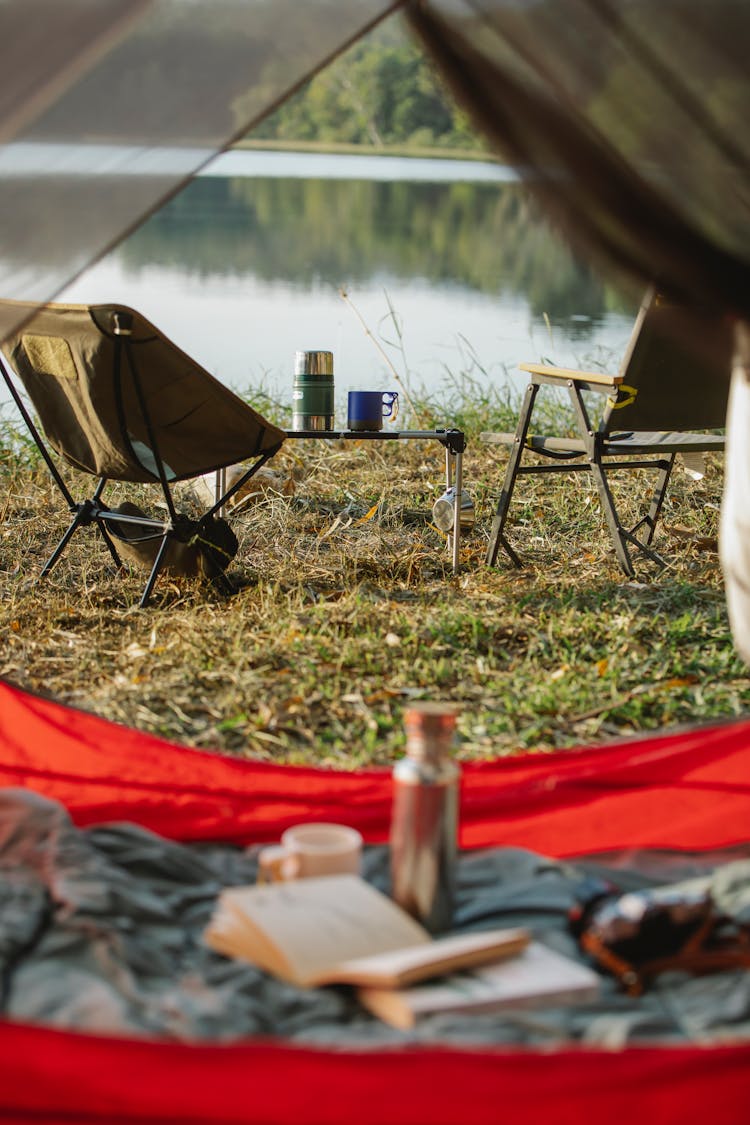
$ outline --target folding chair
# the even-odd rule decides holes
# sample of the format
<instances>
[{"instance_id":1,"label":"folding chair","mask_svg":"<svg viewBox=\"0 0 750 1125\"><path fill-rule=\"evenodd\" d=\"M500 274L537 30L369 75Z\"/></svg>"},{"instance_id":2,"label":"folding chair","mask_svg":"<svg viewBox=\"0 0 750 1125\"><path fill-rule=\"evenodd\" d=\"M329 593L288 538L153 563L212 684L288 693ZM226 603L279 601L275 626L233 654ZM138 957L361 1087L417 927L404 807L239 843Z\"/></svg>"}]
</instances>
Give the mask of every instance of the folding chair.
<instances>
[{"instance_id":1,"label":"folding chair","mask_svg":"<svg viewBox=\"0 0 750 1125\"><path fill-rule=\"evenodd\" d=\"M71 522L40 574L48 575L79 527L95 526L116 565L121 567L120 548L126 555L138 546L151 568L139 605L146 605L160 573L179 557L191 556L196 569L229 594L235 589L224 569L237 549L236 539L221 515L227 500L275 454L286 437L171 342L140 314L125 306L52 304L39 308L30 303L0 300L0 369L11 394L71 514ZM249 462L247 471L195 519L177 510L172 485L241 462ZM109 481L157 484L165 515L151 518L129 503L113 510L102 498ZM89 498L76 501L21 395L16 378L26 389L50 448L76 470L99 478Z\"/></svg>"},{"instance_id":2,"label":"folding chair","mask_svg":"<svg viewBox=\"0 0 750 1125\"><path fill-rule=\"evenodd\" d=\"M481 441L510 446L510 455L490 534L485 563L493 566L501 545L515 566L523 565L504 533L518 475L526 474L591 472L620 567L630 577L635 576L631 548L662 567L667 563L651 546L677 454L701 453L724 450L723 434L690 432L724 429L731 368L732 330L730 322L705 309L691 308L670 301L651 288L644 297L618 375L571 370L543 364L523 364L519 366L530 375L515 433L481 433ZM614 502L609 477L614 470L654 470L656 478L646 513L630 528L623 525ZM529 433L537 394L543 385L563 389L568 393L577 432L575 437L540 436ZM596 425L586 401L592 396L606 397ZM521 464L527 449L545 458L548 462Z\"/></svg>"}]
</instances>

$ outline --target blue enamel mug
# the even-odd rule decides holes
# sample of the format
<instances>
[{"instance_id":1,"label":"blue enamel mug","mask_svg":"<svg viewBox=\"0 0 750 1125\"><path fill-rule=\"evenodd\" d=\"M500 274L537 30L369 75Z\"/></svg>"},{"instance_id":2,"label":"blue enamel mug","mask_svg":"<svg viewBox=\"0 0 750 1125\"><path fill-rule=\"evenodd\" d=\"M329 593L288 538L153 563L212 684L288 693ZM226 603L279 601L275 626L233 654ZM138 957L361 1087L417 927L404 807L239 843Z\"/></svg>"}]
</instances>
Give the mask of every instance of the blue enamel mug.
<instances>
[{"instance_id":1,"label":"blue enamel mug","mask_svg":"<svg viewBox=\"0 0 750 1125\"><path fill-rule=\"evenodd\" d=\"M398 393L389 391L363 391L356 390L348 392L348 401L347 424L350 431L369 432L382 430L384 417L394 421L398 413Z\"/></svg>"}]
</instances>

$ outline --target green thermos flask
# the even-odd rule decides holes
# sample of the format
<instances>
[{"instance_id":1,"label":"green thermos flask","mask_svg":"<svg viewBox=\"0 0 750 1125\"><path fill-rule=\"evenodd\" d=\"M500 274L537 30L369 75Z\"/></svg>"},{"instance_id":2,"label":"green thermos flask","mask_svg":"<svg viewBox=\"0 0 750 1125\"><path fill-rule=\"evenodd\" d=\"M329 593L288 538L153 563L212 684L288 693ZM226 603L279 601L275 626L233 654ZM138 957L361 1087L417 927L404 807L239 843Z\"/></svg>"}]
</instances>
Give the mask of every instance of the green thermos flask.
<instances>
[{"instance_id":1,"label":"green thermos flask","mask_svg":"<svg viewBox=\"0 0 750 1125\"><path fill-rule=\"evenodd\" d=\"M329 351L296 351L295 358L293 397L293 412L292 429L295 431L334 430L334 397L333 354Z\"/></svg>"}]
</instances>

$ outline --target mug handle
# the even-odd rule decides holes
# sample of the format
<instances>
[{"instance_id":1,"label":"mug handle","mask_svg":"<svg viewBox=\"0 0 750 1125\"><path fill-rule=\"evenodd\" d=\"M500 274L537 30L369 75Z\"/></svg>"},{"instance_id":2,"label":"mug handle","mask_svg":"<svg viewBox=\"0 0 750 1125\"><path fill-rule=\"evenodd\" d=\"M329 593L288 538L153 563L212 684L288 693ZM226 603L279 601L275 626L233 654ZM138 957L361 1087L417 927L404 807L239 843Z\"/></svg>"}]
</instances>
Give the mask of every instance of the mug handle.
<instances>
[{"instance_id":1,"label":"mug handle","mask_svg":"<svg viewBox=\"0 0 750 1125\"><path fill-rule=\"evenodd\" d=\"M257 882L265 884L298 878L300 871L299 858L281 845L272 845L262 849L259 855Z\"/></svg>"},{"instance_id":2,"label":"mug handle","mask_svg":"<svg viewBox=\"0 0 750 1125\"><path fill-rule=\"evenodd\" d=\"M399 401L398 392L383 392L383 417L387 418L394 422L398 415Z\"/></svg>"}]
</instances>

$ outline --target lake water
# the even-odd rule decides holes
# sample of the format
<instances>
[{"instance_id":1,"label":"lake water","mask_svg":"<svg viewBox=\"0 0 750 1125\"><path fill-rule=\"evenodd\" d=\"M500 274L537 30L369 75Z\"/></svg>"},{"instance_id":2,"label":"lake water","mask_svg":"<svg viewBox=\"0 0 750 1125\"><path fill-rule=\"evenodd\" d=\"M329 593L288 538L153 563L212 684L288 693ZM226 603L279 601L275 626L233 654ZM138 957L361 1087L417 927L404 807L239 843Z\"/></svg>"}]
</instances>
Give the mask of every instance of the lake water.
<instances>
[{"instance_id":1,"label":"lake water","mask_svg":"<svg viewBox=\"0 0 750 1125\"><path fill-rule=\"evenodd\" d=\"M519 362L548 358L565 365L618 361L631 328L633 309L613 306L612 296L589 270L580 265L533 215L523 190L505 168L493 163L233 151L221 157L123 243L70 286L60 299L86 302L117 301L134 306L228 386L242 392L258 387L283 404L290 404L295 349L333 350L338 409L347 388L398 388L393 369L412 392L425 391L448 403L454 386L469 377L482 386L505 381Z\"/></svg>"}]
</instances>

